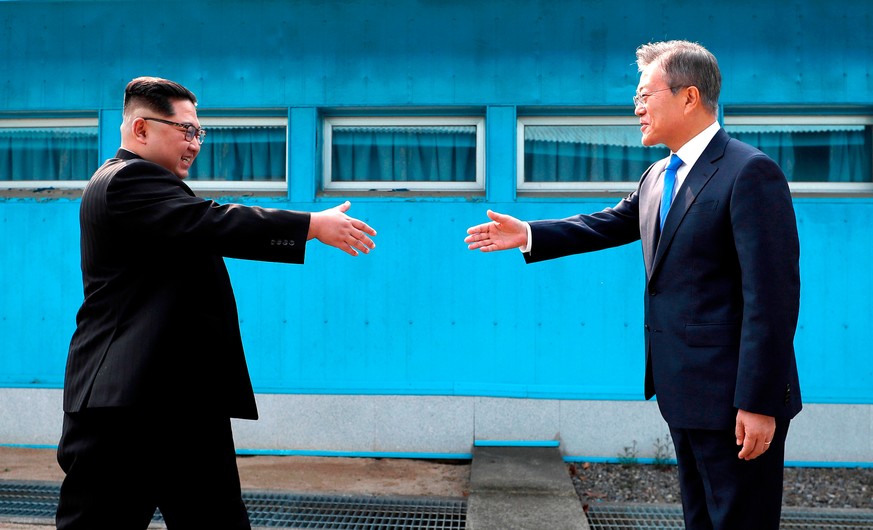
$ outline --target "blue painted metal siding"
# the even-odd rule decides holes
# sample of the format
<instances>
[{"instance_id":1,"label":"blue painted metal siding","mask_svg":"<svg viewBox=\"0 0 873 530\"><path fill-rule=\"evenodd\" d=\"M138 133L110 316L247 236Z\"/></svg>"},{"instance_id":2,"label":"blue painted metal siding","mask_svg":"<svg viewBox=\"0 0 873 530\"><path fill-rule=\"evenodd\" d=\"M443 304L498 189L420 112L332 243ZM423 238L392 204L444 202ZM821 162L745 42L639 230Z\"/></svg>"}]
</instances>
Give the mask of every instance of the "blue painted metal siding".
<instances>
[{"instance_id":1,"label":"blue painted metal siding","mask_svg":"<svg viewBox=\"0 0 873 530\"><path fill-rule=\"evenodd\" d=\"M163 75L185 84L200 97L203 108L378 105L629 105L638 79L633 52L640 43L668 38L680 38L702 42L718 57L725 77L722 102L729 104L869 103L873 86L871 71L873 14L867 0L832 2L821 0L652 1L506 0L358 0L152 1L142 7L131 1L55 1L0 1L0 42L5 76L0 93L0 109L90 109L119 108L122 88L134 75Z\"/></svg>"},{"instance_id":2,"label":"blue painted metal siding","mask_svg":"<svg viewBox=\"0 0 873 530\"><path fill-rule=\"evenodd\" d=\"M260 392L463 394L532 397L642 399L642 310L643 270L639 244L525 267L517 252L484 255L467 251L462 241L467 226L484 221L487 207L525 218L553 218L613 205L617 198L529 198L515 193L515 123L516 115L561 106L611 107L628 114L637 79L633 52L638 44L654 39L681 38L700 41L718 56L725 76L724 105L858 105L861 112L873 113L873 81L871 75L873 8L867 1L830 2L820 1L649 2L507 1L350 1L150 2L145 10L137 1L0 2L0 116L56 110L99 114L102 157L115 153L122 88L135 75L159 75L180 81L196 91L203 110L269 108L289 116L289 192L277 199L223 198L253 204L311 210L329 207L346 198L317 195L319 111L347 107L461 107L486 116L486 196L399 198L352 197L352 212L379 230L375 253L354 259L336 250L312 244L304 267L228 260L239 304L243 337L255 386ZM818 402L873 403L871 276L873 199L855 197L796 199L802 250L803 299L796 343L805 399ZM68 341L81 295L76 198L48 198L37 192L0 200L0 386L61 386Z\"/></svg>"},{"instance_id":3,"label":"blue painted metal siding","mask_svg":"<svg viewBox=\"0 0 873 530\"><path fill-rule=\"evenodd\" d=\"M639 398L642 379L642 268L639 244L527 266L516 252L484 255L467 251L461 240L466 227L481 220L486 206L528 218L554 217L602 208L613 201L589 199L552 203L529 201L491 204L463 201L385 201L354 199L352 211L380 230L376 252L353 260L335 249L312 244L304 267L229 260L251 372L260 392L476 394L529 397ZM805 396L813 402L870 403L873 372L869 356L872 283L869 266L873 259L868 228L873 225L873 201L866 199L798 199L796 203L802 244L802 310L796 342ZM80 297L75 201L19 202L2 202L2 298L0 386L60 386L66 347ZM323 208L326 203L304 204L262 200L251 203L292 208Z\"/></svg>"}]
</instances>

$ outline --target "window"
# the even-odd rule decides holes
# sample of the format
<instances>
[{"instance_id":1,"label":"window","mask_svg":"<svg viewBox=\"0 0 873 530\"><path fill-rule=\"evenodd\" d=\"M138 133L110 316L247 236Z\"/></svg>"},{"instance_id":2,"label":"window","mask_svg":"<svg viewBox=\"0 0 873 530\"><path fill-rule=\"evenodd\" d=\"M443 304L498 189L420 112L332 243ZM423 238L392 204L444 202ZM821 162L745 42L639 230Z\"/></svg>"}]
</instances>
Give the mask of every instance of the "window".
<instances>
[{"instance_id":1,"label":"window","mask_svg":"<svg viewBox=\"0 0 873 530\"><path fill-rule=\"evenodd\" d=\"M573 117L523 117L518 120L517 140L518 144L517 177L519 191L629 191L635 189L640 176L653 162L667 155L664 147L646 147L642 145L638 118L614 116Z\"/></svg>"},{"instance_id":2,"label":"window","mask_svg":"<svg viewBox=\"0 0 873 530\"><path fill-rule=\"evenodd\" d=\"M0 119L0 180L22 187L52 186L56 187L79 186L89 179L98 166L98 131L96 118L60 118L56 119L37 118L33 119Z\"/></svg>"},{"instance_id":3,"label":"window","mask_svg":"<svg viewBox=\"0 0 873 530\"><path fill-rule=\"evenodd\" d=\"M186 183L197 189L246 189L265 190L286 188L287 160L287 117L224 117L200 116L201 126L207 129L207 136L201 146L201 150L186 179Z\"/></svg>"},{"instance_id":4,"label":"window","mask_svg":"<svg viewBox=\"0 0 873 530\"><path fill-rule=\"evenodd\" d=\"M325 190L420 191L475 191L484 189L484 119L480 117L327 117L325 121L323 162Z\"/></svg>"},{"instance_id":5,"label":"window","mask_svg":"<svg viewBox=\"0 0 873 530\"><path fill-rule=\"evenodd\" d=\"M873 191L873 116L734 116L726 115L725 120L725 129L731 136L758 148L767 154L779 164L789 181L792 191L831 192Z\"/></svg>"}]
</instances>

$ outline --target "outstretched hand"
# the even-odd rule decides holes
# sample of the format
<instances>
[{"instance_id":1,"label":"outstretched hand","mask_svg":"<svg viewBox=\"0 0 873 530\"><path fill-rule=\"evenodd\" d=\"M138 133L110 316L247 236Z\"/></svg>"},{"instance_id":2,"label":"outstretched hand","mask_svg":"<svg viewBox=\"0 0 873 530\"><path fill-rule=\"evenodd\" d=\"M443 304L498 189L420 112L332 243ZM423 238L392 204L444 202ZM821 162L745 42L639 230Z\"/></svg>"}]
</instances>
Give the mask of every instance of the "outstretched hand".
<instances>
[{"instance_id":1,"label":"outstretched hand","mask_svg":"<svg viewBox=\"0 0 873 530\"><path fill-rule=\"evenodd\" d=\"M376 236L376 231L363 222L349 216L345 213L352 205L347 201L337 206L320 212L312 212L307 240L315 238L323 243L337 248L353 256L357 256L359 251L367 254L375 247L375 243L368 236Z\"/></svg>"},{"instance_id":2,"label":"outstretched hand","mask_svg":"<svg viewBox=\"0 0 873 530\"><path fill-rule=\"evenodd\" d=\"M487 215L493 221L472 227L467 230L468 236L464 239L470 250L478 249L484 252L488 252L523 247L528 243L527 228L525 223L513 217L488 210Z\"/></svg>"}]
</instances>

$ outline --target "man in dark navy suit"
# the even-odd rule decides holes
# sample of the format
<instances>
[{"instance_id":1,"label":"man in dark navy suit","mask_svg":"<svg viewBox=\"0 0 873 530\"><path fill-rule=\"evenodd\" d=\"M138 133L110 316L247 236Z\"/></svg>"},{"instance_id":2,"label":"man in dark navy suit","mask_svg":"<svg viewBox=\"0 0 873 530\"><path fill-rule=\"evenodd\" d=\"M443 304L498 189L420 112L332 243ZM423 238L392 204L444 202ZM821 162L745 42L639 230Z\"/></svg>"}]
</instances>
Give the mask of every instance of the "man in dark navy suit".
<instances>
[{"instance_id":1,"label":"man in dark navy suit","mask_svg":"<svg viewBox=\"0 0 873 530\"><path fill-rule=\"evenodd\" d=\"M728 136L716 121L721 78L716 58L702 46L682 40L641 45L636 54L641 75L634 101L644 146L662 144L670 148L672 164L666 159L652 165L641 177L637 189L613 207L597 213L556 220L525 223L510 216L488 211L491 222L468 229L468 248L489 251L520 248L529 263L641 241L646 272L645 305L646 399L657 394L659 408L670 429L676 451L686 525L689 530L772 530L779 529L785 440L790 420L802 409L793 342L799 310L799 245L795 216L786 178L776 163L759 151Z\"/></svg>"},{"instance_id":2,"label":"man in dark navy suit","mask_svg":"<svg viewBox=\"0 0 873 530\"><path fill-rule=\"evenodd\" d=\"M61 490L56 522L59 529L106 530L145 529L158 506L169 529L250 529L242 497L229 418L257 419L257 408L242 348L236 304L223 257L303 264L307 240L314 238L353 255L373 249L374 229L346 215L349 202L322 212L309 213L217 203L197 197L184 182L206 136L197 119L195 94L173 81L147 77L132 80L125 89L121 150L94 173L84 191L80 210L81 250L84 296L69 350L64 389L64 424L57 457L66 475Z\"/></svg>"}]
</instances>

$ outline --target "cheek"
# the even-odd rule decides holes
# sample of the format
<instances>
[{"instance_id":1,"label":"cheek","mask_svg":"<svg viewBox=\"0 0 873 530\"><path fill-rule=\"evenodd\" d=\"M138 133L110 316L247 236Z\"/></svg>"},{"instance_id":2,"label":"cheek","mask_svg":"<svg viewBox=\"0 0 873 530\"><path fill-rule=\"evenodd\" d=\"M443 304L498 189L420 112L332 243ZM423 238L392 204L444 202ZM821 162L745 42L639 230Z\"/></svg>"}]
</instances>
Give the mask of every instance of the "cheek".
<instances>
[{"instance_id":1,"label":"cheek","mask_svg":"<svg viewBox=\"0 0 873 530\"><path fill-rule=\"evenodd\" d=\"M665 109L651 116L651 123L654 129L663 133L674 127L677 123L676 116Z\"/></svg>"},{"instance_id":2,"label":"cheek","mask_svg":"<svg viewBox=\"0 0 873 530\"><path fill-rule=\"evenodd\" d=\"M656 133L660 130L662 123L662 117L655 115L650 115L649 120L649 133Z\"/></svg>"}]
</instances>

